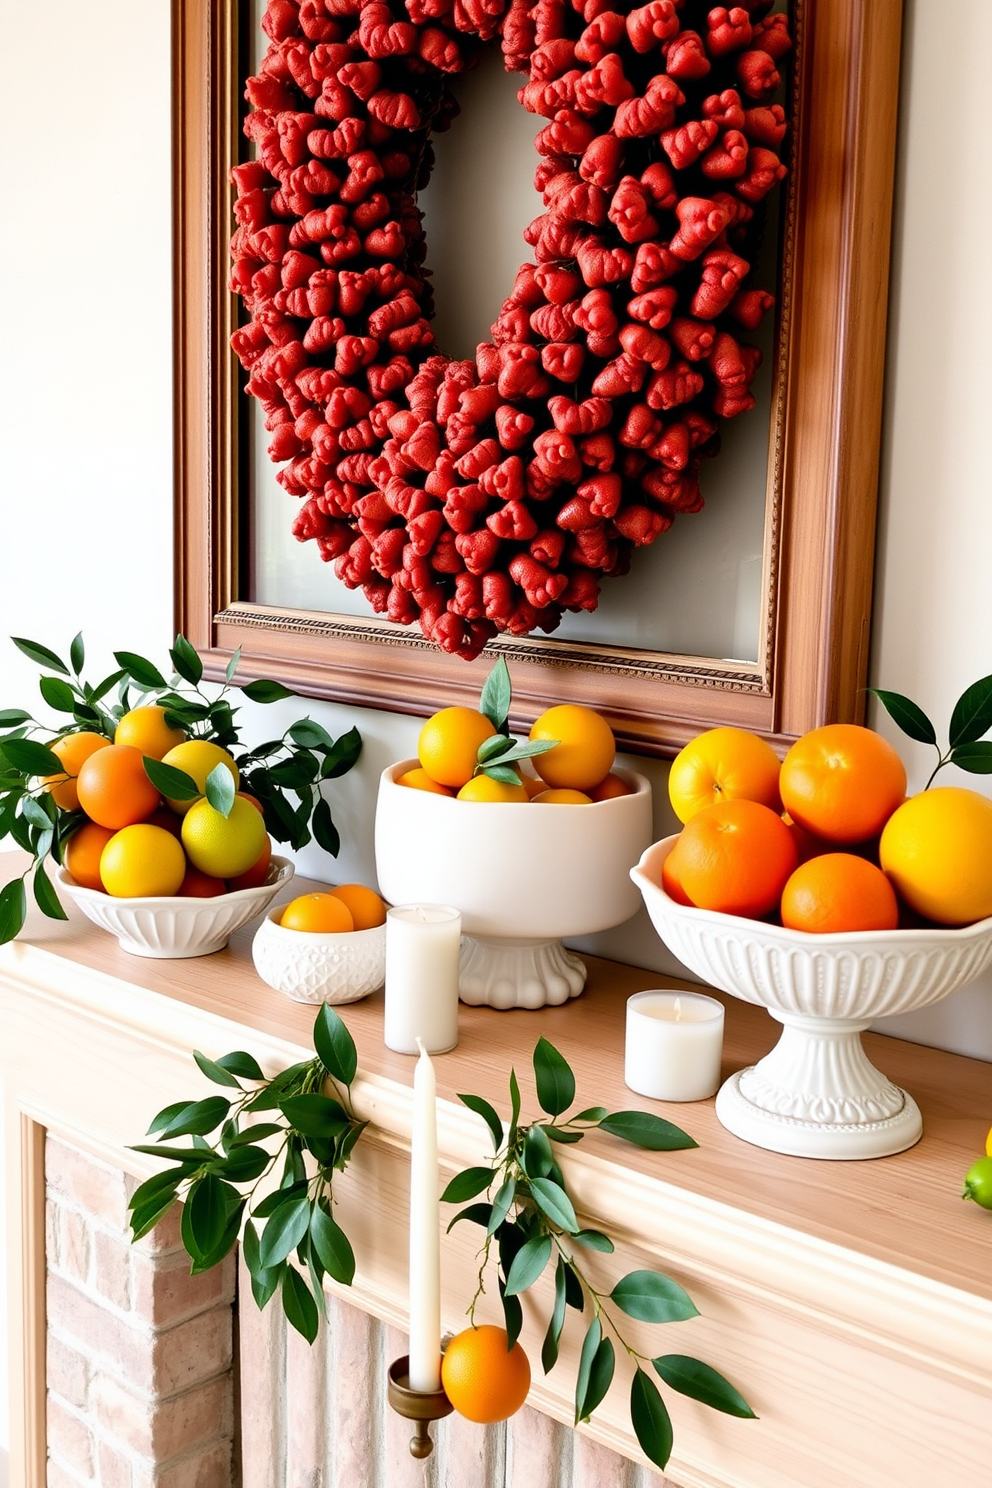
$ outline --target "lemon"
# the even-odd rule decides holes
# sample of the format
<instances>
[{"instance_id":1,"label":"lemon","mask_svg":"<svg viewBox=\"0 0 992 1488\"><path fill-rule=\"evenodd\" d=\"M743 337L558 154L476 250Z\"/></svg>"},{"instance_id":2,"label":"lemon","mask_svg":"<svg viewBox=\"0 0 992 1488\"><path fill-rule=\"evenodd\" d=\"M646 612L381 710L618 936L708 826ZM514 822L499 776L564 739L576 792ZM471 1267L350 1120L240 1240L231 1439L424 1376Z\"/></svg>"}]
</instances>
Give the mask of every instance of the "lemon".
<instances>
[{"instance_id":1,"label":"lemon","mask_svg":"<svg viewBox=\"0 0 992 1488\"><path fill-rule=\"evenodd\" d=\"M253 805L243 798L236 797L227 818L213 807L204 797L195 802L186 813L182 827L182 842L191 863L202 872L217 878L229 879L247 872L262 854L267 838L263 818Z\"/></svg>"},{"instance_id":2,"label":"lemon","mask_svg":"<svg viewBox=\"0 0 992 1488\"><path fill-rule=\"evenodd\" d=\"M175 836L162 828L146 824L133 824L118 830L107 842L102 851L99 862L100 877L107 893L115 897L173 896L177 894L186 872L186 859L181 845Z\"/></svg>"},{"instance_id":3,"label":"lemon","mask_svg":"<svg viewBox=\"0 0 992 1488\"><path fill-rule=\"evenodd\" d=\"M224 764L231 773L236 790L240 782L239 772L234 760L227 750L216 744L205 740L189 740L169 749L162 758L163 763L184 772L194 780L201 794L205 793L207 777L218 764ZM182 800L168 799L169 806L180 815L185 815L193 803L192 799Z\"/></svg>"},{"instance_id":4,"label":"lemon","mask_svg":"<svg viewBox=\"0 0 992 1488\"><path fill-rule=\"evenodd\" d=\"M139 749L143 755L161 760L168 752L183 743L186 737L184 728L169 726L166 721L166 708L160 705L151 704L137 707L124 714L117 725L114 738L114 744L125 744Z\"/></svg>"},{"instance_id":5,"label":"lemon","mask_svg":"<svg viewBox=\"0 0 992 1488\"><path fill-rule=\"evenodd\" d=\"M487 775L480 773L466 782L457 793L457 799L461 801L518 803L525 802L529 799L522 783L515 785L496 780Z\"/></svg>"}]
</instances>

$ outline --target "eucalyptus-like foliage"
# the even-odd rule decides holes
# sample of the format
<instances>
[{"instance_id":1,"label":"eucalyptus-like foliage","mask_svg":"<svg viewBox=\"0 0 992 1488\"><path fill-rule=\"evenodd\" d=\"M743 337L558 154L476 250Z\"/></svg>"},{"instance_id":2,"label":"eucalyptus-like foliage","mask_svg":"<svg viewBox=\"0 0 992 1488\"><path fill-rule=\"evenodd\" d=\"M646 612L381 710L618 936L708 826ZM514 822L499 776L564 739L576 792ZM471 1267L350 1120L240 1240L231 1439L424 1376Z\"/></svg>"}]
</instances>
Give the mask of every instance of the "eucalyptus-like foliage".
<instances>
[{"instance_id":1,"label":"eucalyptus-like foliage","mask_svg":"<svg viewBox=\"0 0 992 1488\"><path fill-rule=\"evenodd\" d=\"M668 1354L649 1359L628 1343L621 1330L621 1315L652 1324L685 1321L699 1314L689 1295L672 1277L642 1269L619 1278L608 1292L598 1289L589 1277L581 1252L613 1253L615 1244L603 1231L583 1227L576 1214L555 1149L577 1143L590 1131L601 1130L649 1151L664 1152L696 1147L694 1140L675 1125L649 1113L634 1110L611 1113L598 1105L567 1115L575 1099L575 1077L564 1056L542 1036L532 1053L537 1095L543 1118L522 1122L519 1085L512 1069L509 1078L511 1119L507 1129L493 1106L476 1095L458 1097L487 1123L495 1152L489 1164L465 1169L451 1180L441 1198L448 1203L467 1205L449 1222L469 1221L485 1229L477 1291L468 1310L470 1321L485 1287L485 1272L495 1249L498 1288L510 1345L518 1338L524 1320L520 1297L551 1268L554 1278L554 1299L542 1346L542 1365L546 1374L556 1365L568 1309L586 1317L575 1392L575 1423L587 1420L602 1402L613 1382L618 1345L635 1363L630 1398L631 1423L644 1454L662 1470L669 1460L673 1439L670 1415L649 1368L669 1387L730 1415L753 1418L754 1412L734 1386L708 1364L683 1354Z\"/></svg>"}]
</instances>

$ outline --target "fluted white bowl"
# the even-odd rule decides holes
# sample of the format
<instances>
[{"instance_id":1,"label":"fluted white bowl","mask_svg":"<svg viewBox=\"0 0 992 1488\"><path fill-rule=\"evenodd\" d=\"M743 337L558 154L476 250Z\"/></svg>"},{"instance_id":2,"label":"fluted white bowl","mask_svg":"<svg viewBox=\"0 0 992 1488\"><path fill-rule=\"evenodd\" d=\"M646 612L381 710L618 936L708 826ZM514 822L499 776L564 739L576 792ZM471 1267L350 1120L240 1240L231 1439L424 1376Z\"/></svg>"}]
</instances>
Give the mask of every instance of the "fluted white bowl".
<instances>
[{"instance_id":1,"label":"fluted white bowl","mask_svg":"<svg viewBox=\"0 0 992 1488\"><path fill-rule=\"evenodd\" d=\"M338 1005L357 1001L381 987L385 978L385 925L363 930L335 933L304 932L283 927L279 922L284 906L271 909L256 931L252 945L252 957L259 976L270 986L298 1002Z\"/></svg>"},{"instance_id":2,"label":"fluted white bowl","mask_svg":"<svg viewBox=\"0 0 992 1488\"><path fill-rule=\"evenodd\" d=\"M94 924L116 936L122 949L135 955L159 959L197 957L225 948L231 935L266 909L280 889L293 878L294 868L290 860L273 854L266 883L258 887L237 890L210 898L163 896L120 898L79 885L63 866L55 868L55 878L61 890Z\"/></svg>"}]
</instances>

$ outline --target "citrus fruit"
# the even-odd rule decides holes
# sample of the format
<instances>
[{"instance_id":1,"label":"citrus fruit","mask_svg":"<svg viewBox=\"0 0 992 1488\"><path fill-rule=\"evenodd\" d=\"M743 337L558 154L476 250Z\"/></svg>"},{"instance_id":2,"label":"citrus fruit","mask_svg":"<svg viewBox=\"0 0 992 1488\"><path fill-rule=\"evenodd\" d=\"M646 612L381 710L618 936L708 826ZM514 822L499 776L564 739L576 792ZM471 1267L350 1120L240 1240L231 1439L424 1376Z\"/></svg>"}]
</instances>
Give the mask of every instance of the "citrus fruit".
<instances>
[{"instance_id":1,"label":"citrus fruit","mask_svg":"<svg viewBox=\"0 0 992 1488\"><path fill-rule=\"evenodd\" d=\"M582 705L563 704L552 707L539 716L530 730L530 741L557 741L556 747L533 757L531 761L536 772L548 786L568 788L586 791L600 784L610 772L615 756L615 739L609 724L595 711Z\"/></svg>"},{"instance_id":2,"label":"citrus fruit","mask_svg":"<svg viewBox=\"0 0 992 1488\"><path fill-rule=\"evenodd\" d=\"M877 835L905 796L907 779L904 764L896 751L879 733L855 724L834 724L808 731L791 746L782 763L779 781L782 803L789 816L806 830L834 844L856 844Z\"/></svg>"},{"instance_id":3,"label":"citrus fruit","mask_svg":"<svg viewBox=\"0 0 992 1488\"><path fill-rule=\"evenodd\" d=\"M185 814L182 827L182 844L191 863L203 872L215 877L229 879L244 873L253 866L264 849L267 834L262 817L250 803L236 797L226 818L204 798L195 802Z\"/></svg>"},{"instance_id":4,"label":"citrus fruit","mask_svg":"<svg viewBox=\"0 0 992 1488\"><path fill-rule=\"evenodd\" d=\"M111 740L100 734L88 730L63 736L47 745L63 764L65 774L42 777L42 781L57 807L70 811L79 810L79 803L76 778L82 765L94 752L110 745Z\"/></svg>"},{"instance_id":5,"label":"citrus fruit","mask_svg":"<svg viewBox=\"0 0 992 1488\"><path fill-rule=\"evenodd\" d=\"M201 794L205 793L207 777L218 764L224 764L231 773L236 789L239 783L239 773L238 768L229 752L213 742L205 740L188 740L169 750L163 757L163 763L182 771L193 779ZM182 800L167 798L169 806L180 815L185 815L193 804L193 798Z\"/></svg>"},{"instance_id":6,"label":"citrus fruit","mask_svg":"<svg viewBox=\"0 0 992 1488\"><path fill-rule=\"evenodd\" d=\"M117 830L143 821L153 813L160 801L159 793L146 774L143 754L133 746L113 744L95 751L80 766L76 782L79 805L89 818L103 826Z\"/></svg>"},{"instance_id":7,"label":"citrus fruit","mask_svg":"<svg viewBox=\"0 0 992 1488\"><path fill-rule=\"evenodd\" d=\"M113 897L175 896L185 876L187 866L182 847L173 835L161 828L141 823L126 826L114 834L103 849L100 861L100 874L104 888Z\"/></svg>"},{"instance_id":8,"label":"citrus fruit","mask_svg":"<svg viewBox=\"0 0 992 1488\"><path fill-rule=\"evenodd\" d=\"M191 865L187 865L186 872L177 892L180 897L199 898L208 898L220 896L228 892L228 887L224 880L206 874Z\"/></svg>"},{"instance_id":9,"label":"citrus fruit","mask_svg":"<svg viewBox=\"0 0 992 1488\"><path fill-rule=\"evenodd\" d=\"M979 1157L965 1175L962 1197L973 1200L985 1209L992 1210L992 1156Z\"/></svg>"},{"instance_id":10,"label":"citrus fruit","mask_svg":"<svg viewBox=\"0 0 992 1488\"><path fill-rule=\"evenodd\" d=\"M781 916L784 927L812 933L829 934L853 931L876 931L896 929L899 918L899 906L894 889L882 870L861 857L848 853L833 852L816 855L800 865L789 878L782 892Z\"/></svg>"},{"instance_id":11,"label":"citrus fruit","mask_svg":"<svg viewBox=\"0 0 992 1488\"><path fill-rule=\"evenodd\" d=\"M985 1150L987 1156L992 1157L992 1129L991 1127L986 1137Z\"/></svg>"},{"instance_id":12,"label":"citrus fruit","mask_svg":"<svg viewBox=\"0 0 992 1488\"><path fill-rule=\"evenodd\" d=\"M351 912L355 931L373 928L385 923L386 915L386 905L377 892L361 884L345 884L336 887L330 891L332 896L341 900Z\"/></svg>"},{"instance_id":13,"label":"citrus fruit","mask_svg":"<svg viewBox=\"0 0 992 1488\"><path fill-rule=\"evenodd\" d=\"M723 726L704 731L683 748L673 761L669 776L669 796L676 815L684 823L704 807L725 800L746 799L758 802L774 810L780 809L779 784L780 761L769 743L758 735L737 727Z\"/></svg>"},{"instance_id":14,"label":"citrus fruit","mask_svg":"<svg viewBox=\"0 0 992 1488\"><path fill-rule=\"evenodd\" d=\"M555 804L591 804L591 796L581 791L567 788L548 788L529 797L534 803Z\"/></svg>"},{"instance_id":15,"label":"citrus fruit","mask_svg":"<svg viewBox=\"0 0 992 1488\"><path fill-rule=\"evenodd\" d=\"M528 798L532 800L539 794L548 789L545 782L538 777L521 770L521 780Z\"/></svg>"},{"instance_id":16,"label":"citrus fruit","mask_svg":"<svg viewBox=\"0 0 992 1488\"><path fill-rule=\"evenodd\" d=\"M100 859L103 849L114 834L114 830L88 820L68 839L63 849L63 865L77 883L87 888L103 891L103 884L100 874Z\"/></svg>"},{"instance_id":17,"label":"citrus fruit","mask_svg":"<svg viewBox=\"0 0 992 1488\"><path fill-rule=\"evenodd\" d=\"M284 909L279 922L284 928L311 933L333 933L350 932L355 928L351 912L342 899L336 897L329 892L314 892L294 898Z\"/></svg>"},{"instance_id":18,"label":"citrus fruit","mask_svg":"<svg viewBox=\"0 0 992 1488\"><path fill-rule=\"evenodd\" d=\"M470 779L457 791L457 799L461 801L518 803L527 802L529 798L526 790L522 783L514 785L496 780L486 774L479 774Z\"/></svg>"},{"instance_id":19,"label":"citrus fruit","mask_svg":"<svg viewBox=\"0 0 992 1488\"><path fill-rule=\"evenodd\" d=\"M952 786L931 788L909 799L895 810L882 831L879 850L881 866L909 907L930 920L949 925L963 925L992 915L992 800L970 789Z\"/></svg>"},{"instance_id":20,"label":"citrus fruit","mask_svg":"<svg viewBox=\"0 0 992 1488\"><path fill-rule=\"evenodd\" d=\"M420 732L417 751L420 765L436 783L458 789L471 779L477 763L479 747L496 732L490 720L479 711L460 706L453 706L441 710L427 719Z\"/></svg>"},{"instance_id":21,"label":"citrus fruit","mask_svg":"<svg viewBox=\"0 0 992 1488\"><path fill-rule=\"evenodd\" d=\"M509 1418L524 1404L530 1387L531 1373L528 1358L518 1341L509 1350L506 1330L492 1325L464 1329L450 1341L442 1357L441 1378L443 1388L454 1409L465 1418L480 1424L494 1423Z\"/></svg>"},{"instance_id":22,"label":"citrus fruit","mask_svg":"<svg viewBox=\"0 0 992 1488\"><path fill-rule=\"evenodd\" d=\"M662 864L661 879L661 887L669 897L677 903L688 906L692 906L692 901L685 892L678 874L677 849L677 843L675 848L669 853Z\"/></svg>"},{"instance_id":23,"label":"citrus fruit","mask_svg":"<svg viewBox=\"0 0 992 1488\"><path fill-rule=\"evenodd\" d=\"M236 793L239 797L247 801L255 807L259 812L264 814L264 809L260 800L252 794L238 789Z\"/></svg>"},{"instance_id":24,"label":"citrus fruit","mask_svg":"<svg viewBox=\"0 0 992 1488\"><path fill-rule=\"evenodd\" d=\"M674 868L685 894L698 907L742 916L761 917L776 907L786 882L797 866L797 851L789 830L778 813L760 803L739 799L705 807L688 821L680 836Z\"/></svg>"},{"instance_id":25,"label":"citrus fruit","mask_svg":"<svg viewBox=\"0 0 992 1488\"><path fill-rule=\"evenodd\" d=\"M397 784L404 786L450 797L454 795L454 791L432 779L425 769L421 767L416 767L397 777Z\"/></svg>"},{"instance_id":26,"label":"citrus fruit","mask_svg":"<svg viewBox=\"0 0 992 1488\"><path fill-rule=\"evenodd\" d=\"M271 839L266 835L262 851L250 868L241 874L232 876L228 880L228 887L231 891L262 886L267 880L271 861L272 851Z\"/></svg>"},{"instance_id":27,"label":"citrus fruit","mask_svg":"<svg viewBox=\"0 0 992 1488\"><path fill-rule=\"evenodd\" d=\"M181 838L181 820L167 807L163 805L152 812L145 820L147 824L162 827L176 837Z\"/></svg>"},{"instance_id":28,"label":"citrus fruit","mask_svg":"<svg viewBox=\"0 0 992 1488\"><path fill-rule=\"evenodd\" d=\"M595 787L589 791L590 798L596 802L614 798L632 793L632 788L618 774L611 772Z\"/></svg>"},{"instance_id":29,"label":"citrus fruit","mask_svg":"<svg viewBox=\"0 0 992 1488\"><path fill-rule=\"evenodd\" d=\"M129 745L137 748L146 756L160 760L172 749L184 742L186 736L183 728L170 726L166 722L166 710L162 705L150 704L137 707L124 714L117 725L113 743Z\"/></svg>"}]
</instances>

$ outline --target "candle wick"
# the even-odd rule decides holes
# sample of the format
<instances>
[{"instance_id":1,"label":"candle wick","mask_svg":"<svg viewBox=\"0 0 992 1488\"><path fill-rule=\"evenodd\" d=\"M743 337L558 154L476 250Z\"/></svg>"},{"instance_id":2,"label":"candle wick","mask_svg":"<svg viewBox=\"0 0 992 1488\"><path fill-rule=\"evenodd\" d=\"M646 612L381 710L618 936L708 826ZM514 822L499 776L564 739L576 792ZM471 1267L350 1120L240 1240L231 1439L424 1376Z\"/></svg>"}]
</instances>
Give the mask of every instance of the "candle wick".
<instances>
[{"instance_id":1,"label":"candle wick","mask_svg":"<svg viewBox=\"0 0 992 1488\"><path fill-rule=\"evenodd\" d=\"M416 1035L415 1042L422 1056L426 1055L426 1050L420 1035Z\"/></svg>"}]
</instances>

